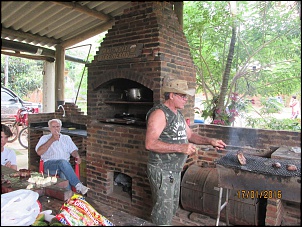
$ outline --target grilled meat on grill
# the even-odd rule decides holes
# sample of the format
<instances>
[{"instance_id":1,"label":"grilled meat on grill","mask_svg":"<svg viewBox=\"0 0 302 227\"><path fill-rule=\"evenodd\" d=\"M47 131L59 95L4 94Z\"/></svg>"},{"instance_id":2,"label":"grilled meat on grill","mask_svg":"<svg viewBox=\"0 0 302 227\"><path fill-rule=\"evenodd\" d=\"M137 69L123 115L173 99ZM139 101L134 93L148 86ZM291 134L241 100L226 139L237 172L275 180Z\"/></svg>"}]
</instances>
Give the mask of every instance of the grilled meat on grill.
<instances>
[{"instance_id":1,"label":"grilled meat on grill","mask_svg":"<svg viewBox=\"0 0 302 227\"><path fill-rule=\"evenodd\" d=\"M276 162L271 165L276 168L280 168L281 166L282 165L278 162Z\"/></svg>"},{"instance_id":2,"label":"grilled meat on grill","mask_svg":"<svg viewBox=\"0 0 302 227\"><path fill-rule=\"evenodd\" d=\"M297 171L297 167L295 165L289 164L286 166L288 171Z\"/></svg>"},{"instance_id":3,"label":"grilled meat on grill","mask_svg":"<svg viewBox=\"0 0 302 227\"><path fill-rule=\"evenodd\" d=\"M242 151L237 151L237 156L238 160L241 165L246 165L246 158L244 156Z\"/></svg>"}]
</instances>

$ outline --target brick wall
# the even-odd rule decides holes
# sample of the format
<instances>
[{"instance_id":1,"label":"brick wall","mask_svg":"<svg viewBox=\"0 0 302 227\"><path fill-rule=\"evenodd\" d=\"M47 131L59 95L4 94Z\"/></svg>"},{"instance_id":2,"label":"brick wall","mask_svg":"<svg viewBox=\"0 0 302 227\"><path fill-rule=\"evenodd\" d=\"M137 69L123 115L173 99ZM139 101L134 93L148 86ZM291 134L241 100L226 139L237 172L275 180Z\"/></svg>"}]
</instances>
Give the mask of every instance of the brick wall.
<instances>
[{"instance_id":1,"label":"brick wall","mask_svg":"<svg viewBox=\"0 0 302 227\"><path fill-rule=\"evenodd\" d=\"M284 226L300 226L301 224L301 203L286 201L282 201L283 209L284 211L282 217L281 225Z\"/></svg>"},{"instance_id":2,"label":"brick wall","mask_svg":"<svg viewBox=\"0 0 302 227\"><path fill-rule=\"evenodd\" d=\"M266 215L265 224L271 226L280 226L281 224L282 218L284 211L282 203L283 202L279 199L269 199L267 200Z\"/></svg>"},{"instance_id":3,"label":"brick wall","mask_svg":"<svg viewBox=\"0 0 302 227\"><path fill-rule=\"evenodd\" d=\"M163 100L161 89L163 79L174 78L184 79L188 81L190 87L194 89L196 79L193 61L190 55L190 50L182 29L174 12L172 6L169 2L133 2L132 7L126 11L122 16L116 18L116 23L107 33L92 63L88 64L88 105L87 114L90 116L101 116L106 117L107 112L116 109L103 103L110 98L118 98L123 91L116 86L112 90L112 86L105 86L117 79L128 79L121 82L131 85L131 80L149 89L153 92L153 102L156 104ZM133 58L108 59L99 61L97 57L102 56L102 48L112 48L117 46L130 45L137 45L138 43L143 45L141 53L137 56ZM194 115L193 109L194 103L194 99L190 98L184 111L185 116L193 121Z\"/></svg>"},{"instance_id":4,"label":"brick wall","mask_svg":"<svg viewBox=\"0 0 302 227\"><path fill-rule=\"evenodd\" d=\"M121 125L103 124L98 123L88 128L89 138L87 144L87 184L91 189L88 196L104 203L108 204L135 215L139 217L148 218L150 210L150 191L149 184L146 173L146 166L148 153L144 148L144 139L145 129L142 128L128 127ZM132 178L132 192L131 199L128 197L121 197L119 193L114 193L114 187L113 176L114 172L118 172L126 174Z\"/></svg>"}]
</instances>

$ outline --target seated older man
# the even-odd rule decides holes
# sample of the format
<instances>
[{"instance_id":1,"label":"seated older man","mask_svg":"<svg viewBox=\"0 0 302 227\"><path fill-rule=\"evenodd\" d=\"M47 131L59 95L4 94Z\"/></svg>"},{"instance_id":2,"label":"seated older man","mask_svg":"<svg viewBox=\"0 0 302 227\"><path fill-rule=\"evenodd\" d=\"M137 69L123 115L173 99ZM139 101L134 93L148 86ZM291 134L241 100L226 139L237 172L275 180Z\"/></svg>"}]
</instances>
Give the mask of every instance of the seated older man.
<instances>
[{"instance_id":1,"label":"seated older man","mask_svg":"<svg viewBox=\"0 0 302 227\"><path fill-rule=\"evenodd\" d=\"M53 119L48 121L48 125L51 133L47 135L42 136L37 144L35 149L37 153L41 158L44 162L44 172L53 175L57 172L60 177L69 181L69 187L74 186L79 194L86 194L89 188L83 185L80 181L71 165L69 161L71 156L78 159L77 160L78 165L81 163L81 159L79 155L77 146L75 145L70 136L61 134L60 132L61 130L62 124L61 120L57 119Z\"/></svg>"}]
</instances>

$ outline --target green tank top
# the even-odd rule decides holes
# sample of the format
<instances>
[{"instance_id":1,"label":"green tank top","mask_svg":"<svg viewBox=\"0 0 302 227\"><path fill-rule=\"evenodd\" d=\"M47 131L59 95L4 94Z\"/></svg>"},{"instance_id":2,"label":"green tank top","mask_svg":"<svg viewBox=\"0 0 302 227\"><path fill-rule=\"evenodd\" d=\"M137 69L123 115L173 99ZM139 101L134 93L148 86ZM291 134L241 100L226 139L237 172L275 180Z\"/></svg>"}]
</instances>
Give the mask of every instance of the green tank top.
<instances>
[{"instance_id":1,"label":"green tank top","mask_svg":"<svg viewBox=\"0 0 302 227\"><path fill-rule=\"evenodd\" d=\"M165 115L167 124L160 136L159 139L164 142L174 144L179 144L188 143L188 140L186 132L186 125L185 120L181 112L178 110L176 114L163 104L159 104L149 110L146 116L148 120L150 114L157 109L161 109ZM188 155L181 153L158 153L153 151L149 151L148 165L149 164L162 168L160 169L175 171L181 171L184 165Z\"/></svg>"}]
</instances>

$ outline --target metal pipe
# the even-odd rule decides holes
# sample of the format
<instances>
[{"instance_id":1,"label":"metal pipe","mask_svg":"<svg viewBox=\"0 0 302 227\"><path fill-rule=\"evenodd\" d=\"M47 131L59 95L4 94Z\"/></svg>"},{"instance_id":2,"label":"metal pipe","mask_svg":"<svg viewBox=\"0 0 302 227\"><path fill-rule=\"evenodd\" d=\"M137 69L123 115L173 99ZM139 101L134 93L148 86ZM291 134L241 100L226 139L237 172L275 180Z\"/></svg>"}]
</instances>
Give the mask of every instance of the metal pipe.
<instances>
[{"instance_id":1,"label":"metal pipe","mask_svg":"<svg viewBox=\"0 0 302 227\"><path fill-rule=\"evenodd\" d=\"M58 111L61 107L63 111L63 113L62 117L63 117L67 116L65 114L65 110L63 106L64 105L59 105L58 107Z\"/></svg>"},{"instance_id":2,"label":"metal pipe","mask_svg":"<svg viewBox=\"0 0 302 227\"><path fill-rule=\"evenodd\" d=\"M78 88L75 101L75 105L77 102L77 100L78 96L82 81L86 67L87 66L84 66L80 82ZM80 47L89 45L89 50L86 58L86 62L88 62L89 55L91 50L92 44L87 44L83 45L70 48L67 48L66 50Z\"/></svg>"}]
</instances>

